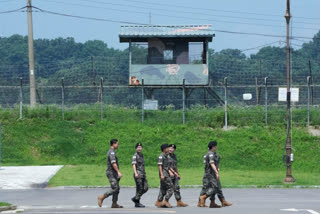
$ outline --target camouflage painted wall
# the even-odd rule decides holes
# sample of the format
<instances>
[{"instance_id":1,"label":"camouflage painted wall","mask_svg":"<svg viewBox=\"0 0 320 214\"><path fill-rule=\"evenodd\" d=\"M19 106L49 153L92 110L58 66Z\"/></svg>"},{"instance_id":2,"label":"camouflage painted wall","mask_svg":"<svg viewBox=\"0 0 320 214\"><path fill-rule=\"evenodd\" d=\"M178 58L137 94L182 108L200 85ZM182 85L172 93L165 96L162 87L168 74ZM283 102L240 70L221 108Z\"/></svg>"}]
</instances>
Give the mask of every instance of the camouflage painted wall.
<instances>
[{"instance_id":1,"label":"camouflage painted wall","mask_svg":"<svg viewBox=\"0 0 320 214\"><path fill-rule=\"evenodd\" d=\"M171 85L183 85L183 79L185 79L185 85L208 85L208 68L206 64L158 64L140 65L134 64L136 65L131 65L131 69L130 73L129 80L130 85L142 85L142 77L144 80L144 85L162 85L166 86Z\"/></svg>"}]
</instances>

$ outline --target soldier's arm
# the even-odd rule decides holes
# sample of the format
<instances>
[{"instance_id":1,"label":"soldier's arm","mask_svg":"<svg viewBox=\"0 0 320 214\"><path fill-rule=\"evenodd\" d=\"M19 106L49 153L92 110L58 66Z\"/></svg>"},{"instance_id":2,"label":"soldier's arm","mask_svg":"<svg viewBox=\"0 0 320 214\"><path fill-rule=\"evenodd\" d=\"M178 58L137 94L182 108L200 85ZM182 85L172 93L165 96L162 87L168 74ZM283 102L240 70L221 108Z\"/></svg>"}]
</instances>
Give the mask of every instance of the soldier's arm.
<instances>
[{"instance_id":1,"label":"soldier's arm","mask_svg":"<svg viewBox=\"0 0 320 214\"><path fill-rule=\"evenodd\" d=\"M136 156L134 155L132 159L132 165L134 173L135 178L138 178L138 174L136 168L136 162L137 164L136 160Z\"/></svg>"},{"instance_id":2,"label":"soldier's arm","mask_svg":"<svg viewBox=\"0 0 320 214\"><path fill-rule=\"evenodd\" d=\"M138 178L138 174L136 168L136 164L131 165L133 166L133 169L135 177Z\"/></svg>"},{"instance_id":3,"label":"soldier's arm","mask_svg":"<svg viewBox=\"0 0 320 214\"><path fill-rule=\"evenodd\" d=\"M164 180L163 169L162 171L163 167L163 157L160 155L158 159L158 166L160 175L160 179L163 181Z\"/></svg>"},{"instance_id":4,"label":"soldier's arm","mask_svg":"<svg viewBox=\"0 0 320 214\"><path fill-rule=\"evenodd\" d=\"M112 163L112 166L117 173L119 178L123 177L122 176L122 174L120 172L116 163Z\"/></svg>"},{"instance_id":5,"label":"soldier's arm","mask_svg":"<svg viewBox=\"0 0 320 214\"><path fill-rule=\"evenodd\" d=\"M179 177L179 175L177 171L176 171L172 168L170 168L170 172L174 174L175 176Z\"/></svg>"},{"instance_id":6,"label":"soldier's arm","mask_svg":"<svg viewBox=\"0 0 320 214\"><path fill-rule=\"evenodd\" d=\"M162 170L162 164L158 164L159 171L160 175L160 179L163 181L164 180L164 176Z\"/></svg>"},{"instance_id":7,"label":"soldier's arm","mask_svg":"<svg viewBox=\"0 0 320 214\"><path fill-rule=\"evenodd\" d=\"M214 172L216 173L217 179L219 179L219 173L214 163L210 163L210 165Z\"/></svg>"}]
</instances>

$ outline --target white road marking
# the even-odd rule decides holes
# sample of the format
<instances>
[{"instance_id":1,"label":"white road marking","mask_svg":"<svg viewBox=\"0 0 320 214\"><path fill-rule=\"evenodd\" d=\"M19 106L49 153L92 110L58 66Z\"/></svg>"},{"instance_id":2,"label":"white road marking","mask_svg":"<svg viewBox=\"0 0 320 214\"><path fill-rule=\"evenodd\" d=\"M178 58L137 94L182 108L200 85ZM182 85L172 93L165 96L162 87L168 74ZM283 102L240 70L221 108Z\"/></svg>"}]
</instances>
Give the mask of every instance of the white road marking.
<instances>
[{"instance_id":1,"label":"white road marking","mask_svg":"<svg viewBox=\"0 0 320 214\"><path fill-rule=\"evenodd\" d=\"M293 212L306 211L312 214L319 214L319 213L313 210L307 209L299 209L292 208L288 209L279 209L282 211L288 211Z\"/></svg>"},{"instance_id":2,"label":"white road marking","mask_svg":"<svg viewBox=\"0 0 320 214\"><path fill-rule=\"evenodd\" d=\"M1 214L4 213L19 213L24 212L24 209L15 209L17 210L12 210L4 211L0 212Z\"/></svg>"}]
</instances>

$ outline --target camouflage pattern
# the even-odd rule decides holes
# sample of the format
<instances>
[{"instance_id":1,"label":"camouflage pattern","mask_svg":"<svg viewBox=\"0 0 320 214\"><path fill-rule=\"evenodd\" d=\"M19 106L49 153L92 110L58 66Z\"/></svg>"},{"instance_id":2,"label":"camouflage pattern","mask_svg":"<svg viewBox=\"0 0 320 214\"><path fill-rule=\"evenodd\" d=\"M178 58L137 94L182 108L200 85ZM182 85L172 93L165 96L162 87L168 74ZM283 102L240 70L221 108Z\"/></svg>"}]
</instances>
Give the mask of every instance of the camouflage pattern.
<instances>
[{"instance_id":1,"label":"camouflage pattern","mask_svg":"<svg viewBox=\"0 0 320 214\"><path fill-rule=\"evenodd\" d=\"M181 200L181 198L179 182L178 178L175 175L172 179L174 194L177 201ZM177 159L175 154L169 154L168 157L169 168L171 168L176 172L178 172L177 165Z\"/></svg>"},{"instance_id":2,"label":"camouflage pattern","mask_svg":"<svg viewBox=\"0 0 320 214\"><path fill-rule=\"evenodd\" d=\"M140 200L141 196L148 191L148 185L146 177L145 169L144 164L144 157L142 153L137 153L137 152L133 155L132 160L132 164L135 164L136 166L136 170L138 174L138 178L134 178L136 177L133 175L136 185L136 194L135 198L138 200Z\"/></svg>"},{"instance_id":3,"label":"camouflage pattern","mask_svg":"<svg viewBox=\"0 0 320 214\"><path fill-rule=\"evenodd\" d=\"M203 178L203 186L200 195L204 195L205 194L209 197L210 197L217 192L218 186L218 181L216 177L216 175L214 171L210 165L215 163L214 158L214 154L212 151L208 151L208 152L203 158L203 162L205 165L205 170Z\"/></svg>"},{"instance_id":4,"label":"camouflage pattern","mask_svg":"<svg viewBox=\"0 0 320 214\"><path fill-rule=\"evenodd\" d=\"M119 177L118 179L118 175L117 173L112 166L113 163L116 163L119 169L119 166L118 161L115 150L110 148L107 154L107 166L106 175L110 183L110 185L111 189L105 192L104 196L108 197L112 195L113 196L112 199L113 202L117 202L120 189L119 183L120 179Z\"/></svg>"},{"instance_id":5,"label":"camouflage pattern","mask_svg":"<svg viewBox=\"0 0 320 214\"><path fill-rule=\"evenodd\" d=\"M164 197L168 201L171 197L172 196L174 191L173 188L173 183L171 177L170 179L169 170L168 155L161 153L158 159L158 165L162 165L162 171L165 178L163 182L162 180L161 182L160 173L159 171L160 185L160 189L158 197L159 202L160 201L162 201Z\"/></svg>"},{"instance_id":6,"label":"camouflage pattern","mask_svg":"<svg viewBox=\"0 0 320 214\"><path fill-rule=\"evenodd\" d=\"M131 64L130 79L129 85L142 85L142 77L144 80L144 85L183 85L183 79L185 79L185 85L207 85L209 81L208 74L208 68L206 64L148 64L144 65L140 64Z\"/></svg>"},{"instance_id":7,"label":"camouflage pattern","mask_svg":"<svg viewBox=\"0 0 320 214\"><path fill-rule=\"evenodd\" d=\"M217 195L219 199L225 198L224 197L222 190L221 184L220 182L220 178L218 181L218 185L217 189L216 194L213 194L211 197L211 199L213 199L216 197L214 196ZM220 157L218 153L214 152L214 159L216 168L219 169L220 159Z\"/></svg>"}]
</instances>

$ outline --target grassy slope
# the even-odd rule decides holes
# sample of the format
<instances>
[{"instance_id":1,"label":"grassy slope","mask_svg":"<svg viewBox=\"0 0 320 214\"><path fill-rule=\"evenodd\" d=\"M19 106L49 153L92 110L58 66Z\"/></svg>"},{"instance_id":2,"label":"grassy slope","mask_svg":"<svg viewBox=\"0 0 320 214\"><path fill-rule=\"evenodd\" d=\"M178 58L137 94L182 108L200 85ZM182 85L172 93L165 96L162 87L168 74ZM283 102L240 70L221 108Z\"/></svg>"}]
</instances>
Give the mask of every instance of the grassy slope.
<instances>
[{"instance_id":1,"label":"grassy slope","mask_svg":"<svg viewBox=\"0 0 320 214\"><path fill-rule=\"evenodd\" d=\"M251 170L275 172L283 173L285 169L282 162L282 157L285 140L285 126L278 124L267 127L251 124L250 120L242 120L240 116L237 121L245 124L233 130L227 132L208 124L220 123L219 111L215 114L214 110L197 110L198 114L184 126L179 124L180 112L170 110L157 113L148 113L144 124L139 123L140 112L136 109L131 110L122 108L106 109L105 121L100 121L98 111L78 107L80 108L67 110L65 122L59 119L60 113L57 108L45 108L32 110L24 109L25 120L17 120L17 110L0 111L0 117L2 125L2 162L6 165L35 165L58 164L85 165L89 164L101 165L97 168L105 169L105 157L108 146L108 141L112 138L118 138L120 142L118 154L120 165L126 172L131 181L130 159L133 153L135 143L139 141L144 142L144 152L147 166L151 169L155 169L157 157L160 152L159 146L163 143L176 143L178 148L179 167L192 175L194 170L198 174L202 175L202 156L207 151L206 146L209 140L216 139L219 143L219 152L222 158L221 168L226 174L226 183L233 185L234 173L240 174L245 171L249 177ZM319 140L309 135L305 128L294 126L292 140L295 156L293 171L306 172L319 173ZM79 167L93 177L99 177L105 181L104 170L97 174L91 174L88 166ZM187 178L181 181L183 185L199 183L199 179L191 180ZM248 184L242 176L237 176L238 183ZM254 178L248 178L251 184L255 184ZM124 185L130 185L130 181L124 181ZM148 173L156 178L157 174ZM93 179L94 183L102 183ZM260 186L264 183L255 182ZM306 181L307 184L315 183ZM275 183L270 180L270 184Z\"/></svg>"}]
</instances>

